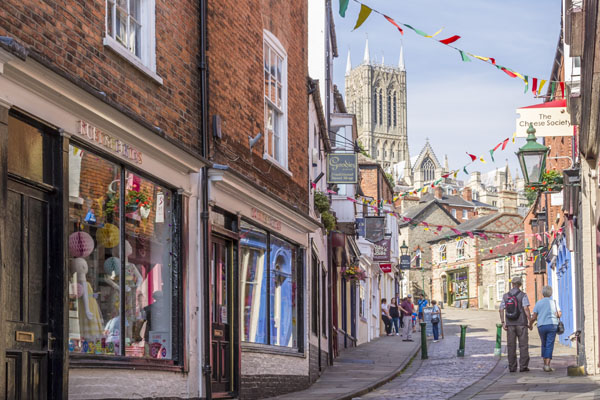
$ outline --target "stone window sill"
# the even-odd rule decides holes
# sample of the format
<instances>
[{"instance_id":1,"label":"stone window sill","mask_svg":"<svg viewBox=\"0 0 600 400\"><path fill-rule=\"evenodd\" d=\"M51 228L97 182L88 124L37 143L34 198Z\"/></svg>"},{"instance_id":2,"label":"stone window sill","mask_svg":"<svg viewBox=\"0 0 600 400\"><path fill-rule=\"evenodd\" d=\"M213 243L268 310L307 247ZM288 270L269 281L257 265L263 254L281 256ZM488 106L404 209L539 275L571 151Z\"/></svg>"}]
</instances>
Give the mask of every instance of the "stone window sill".
<instances>
[{"instance_id":1,"label":"stone window sill","mask_svg":"<svg viewBox=\"0 0 600 400\"><path fill-rule=\"evenodd\" d=\"M263 159L270 163L284 173L290 177L294 177L292 173L288 168L284 166L278 161L267 153L263 153Z\"/></svg>"},{"instance_id":2,"label":"stone window sill","mask_svg":"<svg viewBox=\"0 0 600 400\"><path fill-rule=\"evenodd\" d=\"M306 357L304 353L298 351L298 349L267 345L263 344L251 343L242 343L241 347L243 352L264 353L280 355L304 358Z\"/></svg>"},{"instance_id":3,"label":"stone window sill","mask_svg":"<svg viewBox=\"0 0 600 400\"><path fill-rule=\"evenodd\" d=\"M159 76L153 71L141 62L141 60L130 52L122 45L110 36L106 36L103 40L103 45L109 48L118 55L122 57L140 71L160 85L163 85L163 79Z\"/></svg>"}]
</instances>

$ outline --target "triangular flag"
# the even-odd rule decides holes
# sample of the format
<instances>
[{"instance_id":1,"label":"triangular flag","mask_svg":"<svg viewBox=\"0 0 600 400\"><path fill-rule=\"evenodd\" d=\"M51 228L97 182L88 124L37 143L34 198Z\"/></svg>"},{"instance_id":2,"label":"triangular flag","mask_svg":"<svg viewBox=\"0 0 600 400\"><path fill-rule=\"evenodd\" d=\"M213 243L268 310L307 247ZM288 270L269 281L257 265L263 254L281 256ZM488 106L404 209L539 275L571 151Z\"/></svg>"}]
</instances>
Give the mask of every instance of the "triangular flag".
<instances>
[{"instance_id":1,"label":"triangular flag","mask_svg":"<svg viewBox=\"0 0 600 400\"><path fill-rule=\"evenodd\" d=\"M509 139L507 138L503 141L502 145L502 149L500 150L505 150L506 147L508 143ZM515 133L516 135L516 132Z\"/></svg>"},{"instance_id":2,"label":"triangular flag","mask_svg":"<svg viewBox=\"0 0 600 400\"><path fill-rule=\"evenodd\" d=\"M471 238L475 237L474 236L472 232L468 231L467 232L468 236Z\"/></svg>"},{"instance_id":3,"label":"triangular flag","mask_svg":"<svg viewBox=\"0 0 600 400\"><path fill-rule=\"evenodd\" d=\"M483 163L486 163L485 159L482 157L480 157L480 161Z\"/></svg>"},{"instance_id":4,"label":"triangular flag","mask_svg":"<svg viewBox=\"0 0 600 400\"><path fill-rule=\"evenodd\" d=\"M444 28L442 26L442 28L437 31L437 32L432 35L427 35L424 37L431 38L432 38L438 35Z\"/></svg>"},{"instance_id":5,"label":"triangular flag","mask_svg":"<svg viewBox=\"0 0 600 400\"><path fill-rule=\"evenodd\" d=\"M341 17L345 17L345 14L348 7L349 1L350 0L339 0L339 13Z\"/></svg>"},{"instance_id":6,"label":"triangular flag","mask_svg":"<svg viewBox=\"0 0 600 400\"><path fill-rule=\"evenodd\" d=\"M559 83L561 90L562 97L564 100L565 96L565 92L564 94L565 88L565 82L562 81L560 82Z\"/></svg>"},{"instance_id":7,"label":"triangular flag","mask_svg":"<svg viewBox=\"0 0 600 400\"><path fill-rule=\"evenodd\" d=\"M450 228L455 234L460 235L461 233L460 231L454 228Z\"/></svg>"},{"instance_id":8,"label":"triangular flag","mask_svg":"<svg viewBox=\"0 0 600 400\"><path fill-rule=\"evenodd\" d=\"M463 62L469 62L473 61L461 50L458 50L461 56Z\"/></svg>"},{"instance_id":9,"label":"triangular flag","mask_svg":"<svg viewBox=\"0 0 600 400\"><path fill-rule=\"evenodd\" d=\"M454 178L456 178L458 174L458 170L456 170L453 175Z\"/></svg>"},{"instance_id":10,"label":"triangular flag","mask_svg":"<svg viewBox=\"0 0 600 400\"><path fill-rule=\"evenodd\" d=\"M553 81L551 82L550 95L550 101L552 101L554 99L555 95L555 82Z\"/></svg>"},{"instance_id":11,"label":"triangular flag","mask_svg":"<svg viewBox=\"0 0 600 400\"><path fill-rule=\"evenodd\" d=\"M513 134L512 138L512 142L515 143L516 135L516 130Z\"/></svg>"},{"instance_id":12,"label":"triangular flag","mask_svg":"<svg viewBox=\"0 0 600 400\"><path fill-rule=\"evenodd\" d=\"M439 225L438 227L437 225L437 230L438 232L442 230L443 226Z\"/></svg>"},{"instance_id":13,"label":"triangular flag","mask_svg":"<svg viewBox=\"0 0 600 400\"><path fill-rule=\"evenodd\" d=\"M524 78L525 88L524 93L527 93L529 89L528 78L528 76L524 76Z\"/></svg>"},{"instance_id":14,"label":"triangular flag","mask_svg":"<svg viewBox=\"0 0 600 400\"><path fill-rule=\"evenodd\" d=\"M475 161L477 158L478 157L472 154L469 154L467 151L466 155L467 153L468 155L471 159L471 161Z\"/></svg>"},{"instance_id":15,"label":"triangular flag","mask_svg":"<svg viewBox=\"0 0 600 400\"><path fill-rule=\"evenodd\" d=\"M488 152L490 152L490 157L491 155L492 162L495 162L495 160L493 156L494 152L494 149L492 149Z\"/></svg>"},{"instance_id":16,"label":"triangular flag","mask_svg":"<svg viewBox=\"0 0 600 400\"><path fill-rule=\"evenodd\" d=\"M456 41L461 38L460 36L456 35L453 36L439 41L442 43L448 45Z\"/></svg>"},{"instance_id":17,"label":"triangular flag","mask_svg":"<svg viewBox=\"0 0 600 400\"><path fill-rule=\"evenodd\" d=\"M502 144L502 142L499 143L495 146L493 150L496 151Z\"/></svg>"},{"instance_id":18,"label":"triangular flag","mask_svg":"<svg viewBox=\"0 0 600 400\"><path fill-rule=\"evenodd\" d=\"M418 34L424 37L427 37L428 35L428 34L413 27L407 24L402 24L406 27L412 30Z\"/></svg>"},{"instance_id":19,"label":"triangular flag","mask_svg":"<svg viewBox=\"0 0 600 400\"><path fill-rule=\"evenodd\" d=\"M465 167L464 165L463 170L466 175L470 174L467 172L466 166Z\"/></svg>"},{"instance_id":20,"label":"triangular flag","mask_svg":"<svg viewBox=\"0 0 600 400\"><path fill-rule=\"evenodd\" d=\"M537 86L538 80L537 78L533 78L532 83L532 93L535 95L537 91Z\"/></svg>"},{"instance_id":21,"label":"triangular flag","mask_svg":"<svg viewBox=\"0 0 600 400\"><path fill-rule=\"evenodd\" d=\"M355 30L361 26L369 16L371 14L372 10L372 9L368 7L361 3L361 7L357 21L353 30Z\"/></svg>"},{"instance_id":22,"label":"triangular flag","mask_svg":"<svg viewBox=\"0 0 600 400\"><path fill-rule=\"evenodd\" d=\"M542 89L546 83L548 81L546 80L541 80L540 83L537 94L539 95L540 94Z\"/></svg>"},{"instance_id":23,"label":"triangular flag","mask_svg":"<svg viewBox=\"0 0 600 400\"><path fill-rule=\"evenodd\" d=\"M386 18L386 20L395 26L403 36L404 32L402 29L391 17L384 15L384 18Z\"/></svg>"},{"instance_id":24,"label":"triangular flag","mask_svg":"<svg viewBox=\"0 0 600 400\"><path fill-rule=\"evenodd\" d=\"M515 234L513 243L516 244L518 241L518 235L516 235Z\"/></svg>"},{"instance_id":25,"label":"triangular flag","mask_svg":"<svg viewBox=\"0 0 600 400\"><path fill-rule=\"evenodd\" d=\"M486 57L475 55L472 56L483 61L487 61L486 62L490 60L490 58L488 57Z\"/></svg>"}]
</instances>

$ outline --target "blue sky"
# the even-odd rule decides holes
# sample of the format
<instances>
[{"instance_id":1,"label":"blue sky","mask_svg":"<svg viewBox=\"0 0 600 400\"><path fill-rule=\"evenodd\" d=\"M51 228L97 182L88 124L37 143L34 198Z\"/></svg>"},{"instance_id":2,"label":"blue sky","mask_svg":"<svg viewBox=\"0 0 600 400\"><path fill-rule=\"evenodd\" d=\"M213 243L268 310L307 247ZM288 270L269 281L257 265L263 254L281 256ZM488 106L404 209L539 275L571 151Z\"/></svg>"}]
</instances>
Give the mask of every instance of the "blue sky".
<instances>
[{"instance_id":1,"label":"blue sky","mask_svg":"<svg viewBox=\"0 0 600 400\"><path fill-rule=\"evenodd\" d=\"M514 132L517 108L542 102L530 93L524 95L524 84L520 78L511 78L500 71L475 59L471 62L462 62L458 52L432 40L420 36L406 28L403 36L381 16L373 13L359 29L352 31L361 5L351 0L345 19L338 15L338 0L332 0L334 12L339 56L334 62L334 82L343 92L347 55L350 49L353 67L362 62L366 38L368 34L371 60L380 63L383 56L387 65L397 65L401 42L403 46L407 78L408 134L411 157L417 155L428 137L440 161L448 153L450 168L461 168L469 159L465 151L479 155L489 154L488 150ZM462 37L454 46L481 56L494 57L498 63L524 74L542 79L549 79L560 31L561 0L362 0L366 4L401 22L431 34L444 27L438 38L442 39L456 34ZM496 163L478 164L468 169L485 171L505 165L507 157L513 173L519 166L514 152L525 142L518 138L516 145L512 144L502 153L495 155ZM461 173L458 179L466 179Z\"/></svg>"}]
</instances>

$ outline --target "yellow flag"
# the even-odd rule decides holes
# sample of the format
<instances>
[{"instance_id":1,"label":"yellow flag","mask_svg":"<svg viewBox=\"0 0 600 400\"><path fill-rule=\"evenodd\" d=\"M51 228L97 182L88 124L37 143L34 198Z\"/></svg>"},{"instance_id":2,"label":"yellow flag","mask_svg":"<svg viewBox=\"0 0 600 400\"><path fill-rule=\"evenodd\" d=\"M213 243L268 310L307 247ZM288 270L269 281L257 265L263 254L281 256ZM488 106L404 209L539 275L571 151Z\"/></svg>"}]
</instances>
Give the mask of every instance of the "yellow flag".
<instances>
[{"instance_id":1,"label":"yellow flag","mask_svg":"<svg viewBox=\"0 0 600 400\"><path fill-rule=\"evenodd\" d=\"M480 157L480 161L483 163L486 163L485 159L482 157Z\"/></svg>"},{"instance_id":2,"label":"yellow flag","mask_svg":"<svg viewBox=\"0 0 600 400\"><path fill-rule=\"evenodd\" d=\"M428 189L427 185L426 187L425 185L422 190L423 193L426 193Z\"/></svg>"},{"instance_id":3,"label":"yellow flag","mask_svg":"<svg viewBox=\"0 0 600 400\"><path fill-rule=\"evenodd\" d=\"M490 59L491 58L479 56L470 54L471 55L474 57L483 61L489 61Z\"/></svg>"},{"instance_id":4,"label":"yellow flag","mask_svg":"<svg viewBox=\"0 0 600 400\"><path fill-rule=\"evenodd\" d=\"M548 80L541 80L540 84L538 88L537 94L539 95L540 94L543 87L547 81Z\"/></svg>"},{"instance_id":5,"label":"yellow flag","mask_svg":"<svg viewBox=\"0 0 600 400\"><path fill-rule=\"evenodd\" d=\"M515 143L516 134L516 130L513 134L512 138L512 142Z\"/></svg>"},{"instance_id":6,"label":"yellow flag","mask_svg":"<svg viewBox=\"0 0 600 400\"><path fill-rule=\"evenodd\" d=\"M441 33L444 28L443 26L442 28L440 28L437 32L432 35L427 35L424 37L431 38L432 38L436 36Z\"/></svg>"},{"instance_id":7,"label":"yellow flag","mask_svg":"<svg viewBox=\"0 0 600 400\"><path fill-rule=\"evenodd\" d=\"M361 26L369 16L371 14L372 10L372 9L368 7L363 4L361 4L361 8L359 14L356 24L353 30L355 30Z\"/></svg>"},{"instance_id":8,"label":"yellow flag","mask_svg":"<svg viewBox=\"0 0 600 400\"><path fill-rule=\"evenodd\" d=\"M458 173L458 170L456 170L453 175L454 178L456 178Z\"/></svg>"}]
</instances>

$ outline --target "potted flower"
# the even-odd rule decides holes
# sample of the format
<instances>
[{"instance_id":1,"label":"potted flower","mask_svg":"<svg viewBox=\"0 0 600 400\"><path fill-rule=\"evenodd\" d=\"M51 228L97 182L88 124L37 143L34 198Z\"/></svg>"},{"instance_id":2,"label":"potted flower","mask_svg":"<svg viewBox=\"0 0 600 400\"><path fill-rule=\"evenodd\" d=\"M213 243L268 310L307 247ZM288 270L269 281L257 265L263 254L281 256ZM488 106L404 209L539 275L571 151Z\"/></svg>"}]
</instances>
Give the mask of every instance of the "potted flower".
<instances>
[{"instance_id":1,"label":"potted flower","mask_svg":"<svg viewBox=\"0 0 600 400\"><path fill-rule=\"evenodd\" d=\"M357 265L351 265L347 267L342 271L342 275L346 280L355 281L364 281L366 278L366 273Z\"/></svg>"}]
</instances>

